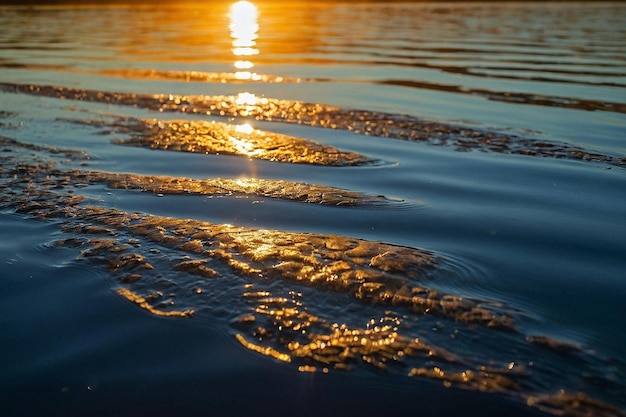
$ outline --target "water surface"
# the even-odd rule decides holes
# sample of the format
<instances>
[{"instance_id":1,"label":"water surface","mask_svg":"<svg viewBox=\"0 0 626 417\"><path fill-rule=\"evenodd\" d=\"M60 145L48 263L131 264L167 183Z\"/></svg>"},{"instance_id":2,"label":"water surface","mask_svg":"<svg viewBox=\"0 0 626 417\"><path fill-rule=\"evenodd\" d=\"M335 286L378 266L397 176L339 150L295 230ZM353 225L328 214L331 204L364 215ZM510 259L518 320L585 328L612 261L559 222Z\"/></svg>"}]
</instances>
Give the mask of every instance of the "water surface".
<instances>
[{"instance_id":1,"label":"water surface","mask_svg":"<svg viewBox=\"0 0 626 417\"><path fill-rule=\"evenodd\" d=\"M625 312L626 116L626 9L619 3L486 4L478 3L259 4L153 6L3 7L0 41L0 233L3 409L14 415L53 414L204 415L208 413L294 415L417 412L423 415L624 415L626 342L621 321Z\"/></svg>"}]
</instances>

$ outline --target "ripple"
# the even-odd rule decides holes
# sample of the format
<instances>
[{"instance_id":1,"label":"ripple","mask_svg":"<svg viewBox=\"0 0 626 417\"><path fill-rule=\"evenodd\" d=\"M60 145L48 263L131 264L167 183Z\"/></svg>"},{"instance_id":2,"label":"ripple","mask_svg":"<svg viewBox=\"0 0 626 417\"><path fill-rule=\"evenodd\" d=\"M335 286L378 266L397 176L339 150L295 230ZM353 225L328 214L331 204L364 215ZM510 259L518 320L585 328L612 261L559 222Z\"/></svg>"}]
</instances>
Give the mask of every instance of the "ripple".
<instances>
[{"instance_id":1,"label":"ripple","mask_svg":"<svg viewBox=\"0 0 626 417\"><path fill-rule=\"evenodd\" d=\"M604 111L620 113L626 113L626 103L603 101L521 92L512 93L458 85L399 79L375 80L367 81L356 79L308 78L294 78L263 74L255 74L252 78L243 81L249 82L274 83L311 83L320 82L369 83L449 92L481 96L493 101L520 104L565 108L589 111ZM555 75L570 75L592 77L617 77L622 74L618 71L611 73L605 71L599 72L572 70L568 67L558 68L546 68L542 62L536 62L537 68L506 66L482 66L478 68L463 68L419 63L403 64L413 67L433 69L456 74L476 75L482 77L540 82L572 84L624 88L626 85L607 81L586 81L578 79L556 78ZM192 82L237 83L243 82L235 73L220 73L193 71L168 71L149 69L113 69L98 71L102 75L129 78L170 80ZM396 62L386 62L374 61L371 65L403 65ZM528 72L526 76L512 75L521 71Z\"/></svg>"},{"instance_id":2,"label":"ripple","mask_svg":"<svg viewBox=\"0 0 626 417\"><path fill-rule=\"evenodd\" d=\"M378 81L379 84L424 89L476 95L481 96L493 101L497 101L509 103L565 108L589 111L604 111L620 113L626 113L626 104L617 102L601 101L568 97L564 97L533 93L513 92L501 92L484 89L475 88L471 88L464 86L440 84L428 82L421 82L410 80L388 80ZM545 79L538 77L524 78L534 81L541 81ZM606 84L606 86L613 87L626 87L618 84ZM556 80L550 79L545 81L555 82Z\"/></svg>"},{"instance_id":3,"label":"ripple","mask_svg":"<svg viewBox=\"0 0 626 417\"><path fill-rule=\"evenodd\" d=\"M84 187L90 184L105 184L112 189L138 190L160 195L193 194L207 196L226 196L251 195L312 204L335 206L367 206L398 205L398 201L388 199L383 196L374 196L335 187L280 180L249 178L217 178L204 180L178 177L129 174L75 169L65 170L58 169L52 161L40 164L28 163L33 160L28 154L25 160L16 161L16 166L10 171L16 174L40 177L46 186L59 189L69 185ZM28 149L51 151L47 148L35 146L0 137L0 143ZM36 206L42 206L38 201L24 201L24 210L28 211ZM82 157L83 153L66 150L64 154ZM54 148L52 152L60 152Z\"/></svg>"},{"instance_id":4,"label":"ripple","mask_svg":"<svg viewBox=\"0 0 626 417\"><path fill-rule=\"evenodd\" d=\"M276 121L351 131L358 134L421 142L441 146L451 146L461 151L477 150L496 153L568 159L609 164L626 168L626 157L608 155L591 151L562 142L551 142L424 120L411 116L359 110L349 110L321 104L247 96L200 96L129 94L40 85L0 83L1 91L67 99L133 106L163 112L177 112L237 118L242 117L251 117L259 120Z\"/></svg>"},{"instance_id":5,"label":"ripple","mask_svg":"<svg viewBox=\"0 0 626 417\"><path fill-rule=\"evenodd\" d=\"M366 157L353 152L347 152L309 140L252 128L249 124L235 125L215 122L193 121L131 120L126 119L114 122L111 128L132 135L128 140L114 140L116 144L174 151L180 151L197 153L234 155L277 162L303 163L326 166L348 166L368 164L372 162Z\"/></svg>"},{"instance_id":6,"label":"ripple","mask_svg":"<svg viewBox=\"0 0 626 417\"><path fill-rule=\"evenodd\" d=\"M296 78L265 74L251 74L243 80L237 73L229 72L214 72L192 71L176 71L172 70L168 71L151 69L109 69L107 70L98 70L97 73L102 75L129 78L171 80L193 82L237 83L245 82L276 83L299 83L303 81L301 78Z\"/></svg>"},{"instance_id":7,"label":"ripple","mask_svg":"<svg viewBox=\"0 0 626 417\"><path fill-rule=\"evenodd\" d=\"M462 281L469 281L478 269L470 263L420 248L407 247L338 235L249 228L185 218L157 216L139 212L127 212L94 203L78 193L78 184L108 180L140 184L160 183L164 189L177 187L179 179L59 169L54 158L60 151L47 147L30 145L8 139L1 141L6 150L0 164L0 204L28 217L53 222L67 238L57 239L57 245L79 253L79 259L114 278L117 295L152 315L173 319L194 320L201 324L220 317L229 321L236 341L244 348L286 363L302 372L341 372L361 370L382 371L396 377L415 377L439 381L447 386L477 391L497 392L555 414L596 412L600 415L622 415L618 409L578 391L563 396L550 394L555 385L582 389L579 380L600 381L614 391L624 390L619 367L609 378L606 371L613 365L586 348L578 349L542 334L525 335L517 324L523 313L503 301L478 297ZM63 151L59 154L81 157L82 153ZM333 300L325 304L317 302L322 296ZM346 310L359 312L349 318Z\"/></svg>"}]
</instances>

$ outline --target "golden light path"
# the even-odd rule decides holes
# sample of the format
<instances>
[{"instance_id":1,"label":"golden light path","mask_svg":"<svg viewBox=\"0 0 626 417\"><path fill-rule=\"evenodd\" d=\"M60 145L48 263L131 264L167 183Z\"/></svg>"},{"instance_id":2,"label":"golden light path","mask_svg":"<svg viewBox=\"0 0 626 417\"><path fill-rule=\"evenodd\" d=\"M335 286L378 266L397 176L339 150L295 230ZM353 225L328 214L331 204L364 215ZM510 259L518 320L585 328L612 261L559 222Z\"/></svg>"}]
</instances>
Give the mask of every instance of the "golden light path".
<instances>
[{"instance_id":1,"label":"golden light path","mask_svg":"<svg viewBox=\"0 0 626 417\"><path fill-rule=\"evenodd\" d=\"M246 80L259 81L261 77L252 72L254 65L251 59L252 56L259 54L259 50L256 47L257 34L259 27L257 20L258 15L258 11L255 5L247 1L238 1L231 6L229 14L230 22L230 35L232 39L232 52L237 59L234 64L236 70L235 74L235 78L239 80Z\"/></svg>"},{"instance_id":2,"label":"golden light path","mask_svg":"<svg viewBox=\"0 0 626 417\"><path fill-rule=\"evenodd\" d=\"M260 52L256 47L257 34L259 27L257 20L258 14L258 10L254 4L248 1L243 0L235 3L230 7L229 15L230 21L230 35L232 39L232 52L237 59L234 64L236 70L235 77L237 80L248 81L258 81L262 78L252 72L254 65L250 58ZM247 139L254 131L253 127L248 123L239 125L235 127L235 132L241 134L237 136L230 135L230 140L237 153L252 157L264 152L260 149L255 149L255 145ZM245 92L246 93L240 93L236 101L237 105L248 105L253 106L257 104L257 99L254 94Z\"/></svg>"}]
</instances>

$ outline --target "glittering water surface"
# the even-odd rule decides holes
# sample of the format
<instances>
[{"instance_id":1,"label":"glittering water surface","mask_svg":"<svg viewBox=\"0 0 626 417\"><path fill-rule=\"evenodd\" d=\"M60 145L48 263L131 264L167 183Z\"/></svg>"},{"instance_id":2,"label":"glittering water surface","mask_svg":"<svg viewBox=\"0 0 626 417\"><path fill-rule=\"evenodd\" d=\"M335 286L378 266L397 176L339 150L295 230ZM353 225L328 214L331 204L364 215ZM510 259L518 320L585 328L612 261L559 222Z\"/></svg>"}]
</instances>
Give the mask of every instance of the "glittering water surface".
<instances>
[{"instance_id":1,"label":"glittering water surface","mask_svg":"<svg viewBox=\"0 0 626 417\"><path fill-rule=\"evenodd\" d=\"M3 7L0 16L0 254L1 377L3 415L73 414L230 415L360 415L367 413L439 415L625 415L626 342L621 321L625 311L626 195L626 8L620 3L489 4L473 3L280 4L239 2L173 6Z\"/></svg>"}]
</instances>

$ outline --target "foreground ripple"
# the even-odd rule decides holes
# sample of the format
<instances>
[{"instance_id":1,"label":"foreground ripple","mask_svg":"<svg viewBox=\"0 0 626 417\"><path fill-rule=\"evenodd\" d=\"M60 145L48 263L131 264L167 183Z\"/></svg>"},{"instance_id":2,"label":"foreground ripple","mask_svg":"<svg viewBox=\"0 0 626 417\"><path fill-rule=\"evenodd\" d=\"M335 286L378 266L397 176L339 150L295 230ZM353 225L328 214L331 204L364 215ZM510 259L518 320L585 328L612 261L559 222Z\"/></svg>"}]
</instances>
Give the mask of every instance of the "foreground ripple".
<instances>
[{"instance_id":1,"label":"foreground ripple","mask_svg":"<svg viewBox=\"0 0 626 417\"><path fill-rule=\"evenodd\" d=\"M601 383L611 391L624 390L615 363L581 347L540 335L526 334L518 322L525 315L506 303L451 294L437 287L440 266L447 263L445 256L426 250L336 235L258 229L125 211L95 204L76 191L90 183L142 180L147 178L58 168L74 161L89 161L85 152L52 148L3 139L0 172L0 207L28 216L58 224L62 234L55 244L68 250L80 250L79 259L107 270L116 280L115 293L151 314L174 319L213 320L224 314L231 322L234 337L244 348L296 367L301 372L359 371L371 368L397 375L438 380L445 385L471 390L499 392L556 415L622 416L622 411L576 390L582 377ZM571 390L552 393L553 386L572 386ZM331 296L334 301L325 305L318 300Z\"/></svg>"}]
</instances>

